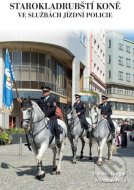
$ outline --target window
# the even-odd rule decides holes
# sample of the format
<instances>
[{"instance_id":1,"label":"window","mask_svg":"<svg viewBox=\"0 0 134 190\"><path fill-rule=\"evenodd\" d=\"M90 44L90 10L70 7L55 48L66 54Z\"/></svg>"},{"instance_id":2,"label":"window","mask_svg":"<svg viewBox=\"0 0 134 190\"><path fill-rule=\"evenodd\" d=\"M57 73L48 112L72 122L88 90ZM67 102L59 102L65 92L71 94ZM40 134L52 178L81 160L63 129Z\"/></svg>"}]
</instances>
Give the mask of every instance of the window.
<instances>
[{"instance_id":1,"label":"window","mask_svg":"<svg viewBox=\"0 0 134 190\"><path fill-rule=\"evenodd\" d=\"M108 40L108 48L111 48L111 40Z\"/></svg>"},{"instance_id":2,"label":"window","mask_svg":"<svg viewBox=\"0 0 134 190\"><path fill-rule=\"evenodd\" d=\"M108 64L112 63L111 62L111 55L108 55Z\"/></svg>"},{"instance_id":3,"label":"window","mask_svg":"<svg viewBox=\"0 0 134 190\"><path fill-rule=\"evenodd\" d=\"M134 59L133 61L133 70L134 68Z\"/></svg>"},{"instance_id":4,"label":"window","mask_svg":"<svg viewBox=\"0 0 134 190\"><path fill-rule=\"evenodd\" d=\"M80 36L80 41L84 46L85 48L86 46L86 37L84 33L81 33Z\"/></svg>"},{"instance_id":5,"label":"window","mask_svg":"<svg viewBox=\"0 0 134 190\"><path fill-rule=\"evenodd\" d=\"M126 52L129 53L130 53L130 46L126 46Z\"/></svg>"},{"instance_id":6,"label":"window","mask_svg":"<svg viewBox=\"0 0 134 190\"><path fill-rule=\"evenodd\" d=\"M108 71L108 77L110 80L111 76L111 71Z\"/></svg>"},{"instance_id":7,"label":"window","mask_svg":"<svg viewBox=\"0 0 134 190\"><path fill-rule=\"evenodd\" d=\"M94 63L94 69L96 67L96 63Z\"/></svg>"},{"instance_id":8,"label":"window","mask_svg":"<svg viewBox=\"0 0 134 190\"><path fill-rule=\"evenodd\" d=\"M12 53L12 61L13 65L21 65L21 52L17 51L16 51Z\"/></svg>"},{"instance_id":9,"label":"window","mask_svg":"<svg viewBox=\"0 0 134 190\"><path fill-rule=\"evenodd\" d=\"M133 84L134 82L134 73L133 75Z\"/></svg>"},{"instance_id":10,"label":"window","mask_svg":"<svg viewBox=\"0 0 134 190\"><path fill-rule=\"evenodd\" d=\"M131 67L130 60L131 59L126 58L126 65L127 67Z\"/></svg>"},{"instance_id":11,"label":"window","mask_svg":"<svg viewBox=\"0 0 134 190\"><path fill-rule=\"evenodd\" d=\"M119 43L118 45L118 49L123 51L123 44Z\"/></svg>"},{"instance_id":12,"label":"window","mask_svg":"<svg viewBox=\"0 0 134 190\"><path fill-rule=\"evenodd\" d=\"M94 45L96 45L96 39L94 39Z\"/></svg>"},{"instance_id":13,"label":"window","mask_svg":"<svg viewBox=\"0 0 134 190\"><path fill-rule=\"evenodd\" d=\"M130 82L130 73L126 73L126 81L129 82Z\"/></svg>"},{"instance_id":14,"label":"window","mask_svg":"<svg viewBox=\"0 0 134 190\"><path fill-rule=\"evenodd\" d=\"M118 56L118 63L119 65L123 65L123 57L122 56Z\"/></svg>"},{"instance_id":15,"label":"window","mask_svg":"<svg viewBox=\"0 0 134 190\"><path fill-rule=\"evenodd\" d=\"M117 90L117 94L123 94L123 90L119 88Z\"/></svg>"},{"instance_id":16,"label":"window","mask_svg":"<svg viewBox=\"0 0 134 190\"><path fill-rule=\"evenodd\" d=\"M22 65L26 65L26 66L30 65L30 52L22 52Z\"/></svg>"},{"instance_id":17,"label":"window","mask_svg":"<svg viewBox=\"0 0 134 190\"><path fill-rule=\"evenodd\" d=\"M32 51L31 56L31 65L34 66L38 66L38 53L33 53Z\"/></svg>"},{"instance_id":18,"label":"window","mask_svg":"<svg viewBox=\"0 0 134 190\"><path fill-rule=\"evenodd\" d=\"M120 71L118 73L118 78L119 80L123 80L123 73L124 72Z\"/></svg>"}]
</instances>

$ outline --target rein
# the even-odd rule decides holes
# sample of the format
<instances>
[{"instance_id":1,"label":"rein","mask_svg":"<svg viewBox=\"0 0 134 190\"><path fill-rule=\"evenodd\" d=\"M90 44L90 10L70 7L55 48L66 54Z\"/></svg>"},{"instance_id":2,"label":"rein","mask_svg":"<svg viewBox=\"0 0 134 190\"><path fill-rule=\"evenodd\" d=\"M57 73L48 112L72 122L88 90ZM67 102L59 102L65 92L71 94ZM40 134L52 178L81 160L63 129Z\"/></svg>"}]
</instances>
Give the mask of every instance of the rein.
<instances>
[{"instance_id":1,"label":"rein","mask_svg":"<svg viewBox=\"0 0 134 190\"><path fill-rule=\"evenodd\" d=\"M45 116L41 119L34 122L33 123L32 115L32 111L31 114L30 118L22 119L22 121L24 121L28 123L33 124L37 123L41 121L45 118ZM25 108L26 111L28 108L31 108L29 106L26 110ZM33 106L31 109L34 111L33 108ZM23 111L24 109L20 109Z\"/></svg>"},{"instance_id":2,"label":"rein","mask_svg":"<svg viewBox=\"0 0 134 190\"><path fill-rule=\"evenodd\" d=\"M67 120L72 122L68 125L73 125L71 128L72 129L81 121L78 120L77 124L76 122L74 126L74 123L75 120L78 116L74 117L73 119L73 117L69 119L67 119ZM72 112L71 110L68 114Z\"/></svg>"},{"instance_id":3,"label":"rein","mask_svg":"<svg viewBox=\"0 0 134 190\"><path fill-rule=\"evenodd\" d=\"M38 148L35 142L35 137L42 131L46 128L48 129L48 127L47 127L49 122L46 123L45 121L45 126L34 134L33 135L34 131L35 126L33 125L41 121L45 118L45 116L39 120L33 122L33 117L32 110L34 113L34 111L33 107L28 107L27 109L20 109L23 111L28 109L29 108L31 108L32 112L31 110L31 114L29 118L23 119L21 120L27 122L29 125L30 126L29 133L33 139L34 144L37 149L38 149Z\"/></svg>"}]
</instances>

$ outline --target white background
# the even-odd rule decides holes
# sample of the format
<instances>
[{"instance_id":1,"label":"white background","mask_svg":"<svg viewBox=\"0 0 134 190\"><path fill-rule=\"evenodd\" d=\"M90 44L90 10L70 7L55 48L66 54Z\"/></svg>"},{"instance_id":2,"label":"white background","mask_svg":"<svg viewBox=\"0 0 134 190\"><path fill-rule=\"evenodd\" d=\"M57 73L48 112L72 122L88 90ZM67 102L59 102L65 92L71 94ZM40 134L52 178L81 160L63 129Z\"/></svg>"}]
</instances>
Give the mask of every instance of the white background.
<instances>
[{"instance_id":1,"label":"white background","mask_svg":"<svg viewBox=\"0 0 134 190\"><path fill-rule=\"evenodd\" d=\"M111 12L113 12L113 18L69 18L65 19L61 18L19 18L18 14L18 10L10 10L10 3L16 2L19 3L29 2L34 3L34 2L47 3L62 3L60 2L77 3L82 1L76 0L35 0L37 1L31 0L3 0L1 1L0 2L0 30L6 31L15 30L30 30L34 32L34 30L44 30L75 29L98 29L102 28L111 29L125 29L129 30L134 28L133 20L134 18L134 8L133 4L134 4L133 0L120 0L121 6L121 10L106 10ZM111 3L115 2L116 3L118 1L108 0L95 0L94 2L104 2ZM93 1L87 0L83 1L89 3ZM23 12L27 11L28 12L30 10L22 10Z\"/></svg>"}]
</instances>

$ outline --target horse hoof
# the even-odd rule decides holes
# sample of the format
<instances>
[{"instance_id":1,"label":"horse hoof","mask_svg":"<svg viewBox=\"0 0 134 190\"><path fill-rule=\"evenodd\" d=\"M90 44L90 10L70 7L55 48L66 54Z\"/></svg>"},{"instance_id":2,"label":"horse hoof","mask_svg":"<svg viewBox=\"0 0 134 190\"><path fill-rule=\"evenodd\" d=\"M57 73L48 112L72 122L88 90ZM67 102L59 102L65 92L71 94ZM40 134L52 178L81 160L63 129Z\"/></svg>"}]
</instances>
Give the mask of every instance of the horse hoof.
<instances>
[{"instance_id":1,"label":"horse hoof","mask_svg":"<svg viewBox=\"0 0 134 190\"><path fill-rule=\"evenodd\" d=\"M92 160L92 157L89 157L89 160Z\"/></svg>"},{"instance_id":2,"label":"horse hoof","mask_svg":"<svg viewBox=\"0 0 134 190\"><path fill-rule=\"evenodd\" d=\"M80 155L80 159L83 159L83 155Z\"/></svg>"},{"instance_id":3,"label":"horse hoof","mask_svg":"<svg viewBox=\"0 0 134 190\"><path fill-rule=\"evenodd\" d=\"M102 161L97 161L97 165L100 166L102 165Z\"/></svg>"},{"instance_id":4,"label":"horse hoof","mask_svg":"<svg viewBox=\"0 0 134 190\"><path fill-rule=\"evenodd\" d=\"M55 172L57 170L57 166L54 166L53 168L53 172Z\"/></svg>"},{"instance_id":5,"label":"horse hoof","mask_svg":"<svg viewBox=\"0 0 134 190\"><path fill-rule=\"evenodd\" d=\"M108 159L108 162L111 163L112 161L112 159Z\"/></svg>"},{"instance_id":6,"label":"horse hoof","mask_svg":"<svg viewBox=\"0 0 134 190\"><path fill-rule=\"evenodd\" d=\"M75 159L73 162L72 160L72 164L76 164L76 163Z\"/></svg>"},{"instance_id":7,"label":"horse hoof","mask_svg":"<svg viewBox=\"0 0 134 190\"><path fill-rule=\"evenodd\" d=\"M59 175L60 173L60 171L56 171L56 175Z\"/></svg>"},{"instance_id":8,"label":"horse hoof","mask_svg":"<svg viewBox=\"0 0 134 190\"><path fill-rule=\"evenodd\" d=\"M39 175L38 175L35 177L39 180L42 180L45 176L45 172L43 174Z\"/></svg>"}]
</instances>

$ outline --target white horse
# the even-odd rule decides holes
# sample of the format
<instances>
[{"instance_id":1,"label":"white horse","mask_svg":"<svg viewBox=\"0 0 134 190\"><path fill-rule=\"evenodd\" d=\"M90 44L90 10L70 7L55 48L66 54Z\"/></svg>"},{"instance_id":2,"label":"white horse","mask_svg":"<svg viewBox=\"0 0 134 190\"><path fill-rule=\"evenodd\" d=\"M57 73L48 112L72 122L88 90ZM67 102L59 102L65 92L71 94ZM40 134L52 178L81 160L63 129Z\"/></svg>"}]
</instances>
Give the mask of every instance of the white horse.
<instances>
[{"instance_id":1,"label":"white horse","mask_svg":"<svg viewBox=\"0 0 134 190\"><path fill-rule=\"evenodd\" d=\"M67 115L68 132L68 137L71 144L71 145L73 156L72 162L75 163L76 163L76 156L78 140L80 138L82 145L80 156L80 159L84 158L83 157L83 150L85 145L85 141L84 138L87 134L87 132L83 127L82 129L80 121L79 119L77 115L76 116L76 111L74 109L73 110L71 105L69 105L65 107L65 111ZM92 154L91 150L92 146L92 137L90 133L89 143L90 152L89 153L89 159L92 160ZM91 120L90 118L86 118L86 119L90 126L91 126ZM91 133L92 127L90 127L90 131Z\"/></svg>"},{"instance_id":2,"label":"white horse","mask_svg":"<svg viewBox=\"0 0 134 190\"><path fill-rule=\"evenodd\" d=\"M67 127L65 123L62 120L58 119L58 124L61 126L62 132L60 135L60 138L61 146L59 149L56 145L56 140L53 134L52 135L52 131L50 128L51 123L48 121L50 121L44 114L38 105L33 101L29 100L22 102L22 110L21 108L23 115L23 125L22 123L23 128L29 128L29 132L28 134L29 140L31 144L32 149L34 152L37 162L37 179L41 179L45 177L45 171L42 170L42 159L45 152L48 147L50 147L53 151L53 170L56 174L60 174L62 155L64 147L65 141L67 134ZM56 166L56 157L57 149L59 154L59 159L58 166Z\"/></svg>"},{"instance_id":3,"label":"white horse","mask_svg":"<svg viewBox=\"0 0 134 190\"><path fill-rule=\"evenodd\" d=\"M93 107L90 112L90 117L91 115L93 129L94 139L96 142L98 150L98 159L97 163L99 166L102 165L102 155L104 146L107 142L108 150L108 160L111 161L112 159L112 154L114 150L115 152L115 144L113 144L113 138L111 134L109 129L110 127L108 121L104 118L102 117L100 109L96 108L98 107ZM113 121L114 123L115 128L119 127L117 123Z\"/></svg>"}]
</instances>

